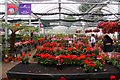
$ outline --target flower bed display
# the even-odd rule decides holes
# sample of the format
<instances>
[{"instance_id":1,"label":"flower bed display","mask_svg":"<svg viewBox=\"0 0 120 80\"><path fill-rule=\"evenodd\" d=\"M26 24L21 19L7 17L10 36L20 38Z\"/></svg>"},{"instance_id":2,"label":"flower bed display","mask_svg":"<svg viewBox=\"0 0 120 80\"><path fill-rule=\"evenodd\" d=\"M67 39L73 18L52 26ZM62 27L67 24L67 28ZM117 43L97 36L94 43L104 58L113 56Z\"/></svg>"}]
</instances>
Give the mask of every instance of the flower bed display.
<instances>
[{"instance_id":1,"label":"flower bed display","mask_svg":"<svg viewBox=\"0 0 120 80\"><path fill-rule=\"evenodd\" d=\"M17 56L18 54L22 54L22 53L26 52L26 53L33 49L35 44L34 45L34 40L28 40L26 41L22 41L24 42L19 41L21 42L16 42L15 44L15 48L14 53L10 53L10 49L9 47L6 51L5 49L3 50L2 59L4 62L16 61L17 60ZM8 51L8 49L9 49L9 50Z\"/></svg>"},{"instance_id":2,"label":"flower bed display","mask_svg":"<svg viewBox=\"0 0 120 80\"><path fill-rule=\"evenodd\" d=\"M120 28L118 26L118 22L115 22L109 21L107 22L102 22L98 24L98 28L102 28L102 31L105 35L105 33L110 33L119 32L120 30Z\"/></svg>"},{"instance_id":3,"label":"flower bed display","mask_svg":"<svg viewBox=\"0 0 120 80\"><path fill-rule=\"evenodd\" d=\"M120 68L120 66L117 64L120 64L120 59L117 59L119 58L115 56L117 55L113 55L110 59L108 54L100 54L100 49L96 47L97 48L92 48L87 44L80 42L82 43L68 43L68 41L66 41L62 40L64 41L52 42L47 42L45 43L41 46L37 46L36 61L37 59L38 63L47 65L51 64L49 65L80 65L83 69L91 71L92 70L97 69L95 70L102 69L103 64L109 63L110 62L117 67Z\"/></svg>"},{"instance_id":4,"label":"flower bed display","mask_svg":"<svg viewBox=\"0 0 120 80\"><path fill-rule=\"evenodd\" d=\"M95 29L92 30L92 29L85 30L85 33L89 33L93 32L97 33L95 32L99 32L101 31L97 28Z\"/></svg>"}]
</instances>

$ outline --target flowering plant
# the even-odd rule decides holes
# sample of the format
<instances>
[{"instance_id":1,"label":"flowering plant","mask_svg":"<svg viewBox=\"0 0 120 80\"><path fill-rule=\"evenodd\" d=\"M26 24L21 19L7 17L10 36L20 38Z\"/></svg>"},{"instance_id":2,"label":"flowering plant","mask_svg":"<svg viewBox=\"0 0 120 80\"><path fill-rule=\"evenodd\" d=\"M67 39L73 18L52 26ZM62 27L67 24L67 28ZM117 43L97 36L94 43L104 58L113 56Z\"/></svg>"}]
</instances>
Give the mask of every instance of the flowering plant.
<instances>
[{"instance_id":1,"label":"flowering plant","mask_svg":"<svg viewBox=\"0 0 120 80\"><path fill-rule=\"evenodd\" d=\"M101 31L97 28L92 31L94 32L99 32Z\"/></svg>"},{"instance_id":2,"label":"flowering plant","mask_svg":"<svg viewBox=\"0 0 120 80\"><path fill-rule=\"evenodd\" d=\"M114 58L116 59L110 59L109 55L105 54L100 54L100 50L99 48L101 47L97 46L93 48L91 47L87 44L82 42L80 43L74 43L70 44L66 42L67 46L62 44L65 42L57 41L59 42L46 42L41 46L37 47L36 59L39 63L44 64L51 64L58 65L58 64L62 65L71 64L78 65L85 69L90 71L96 69L102 69L103 63L104 65L106 61L110 61L110 60L114 61L118 59ZM118 66L119 63L117 61L114 65Z\"/></svg>"},{"instance_id":3,"label":"flowering plant","mask_svg":"<svg viewBox=\"0 0 120 80\"><path fill-rule=\"evenodd\" d=\"M90 30L85 30L85 33L89 33L92 32L92 29L88 29Z\"/></svg>"},{"instance_id":4,"label":"flowering plant","mask_svg":"<svg viewBox=\"0 0 120 80\"><path fill-rule=\"evenodd\" d=\"M84 60L84 64L85 62L84 67L87 71L90 71L94 69L96 65L93 60L86 60L88 59Z\"/></svg>"},{"instance_id":5,"label":"flowering plant","mask_svg":"<svg viewBox=\"0 0 120 80\"><path fill-rule=\"evenodd\" d=\"M118 22L114 22L110 21L108 22L102 22L98 24L98 28L102 28L102 32L105 34L106 33L111 33L118 32L119 31Z\"/></svg>"},{"instance_id":6,"label":"flowering plant","mask_svg":"<svg viewBox=\"0 0 120 80\"><path fill-rule=\"evenodd\" d=\"M18 56L18 61L22 61L22 63L29 63L30 58L31 54L29 54L31 53L27 54L24 52L23 51L22 56Z\"/></svg>"}]
</instances>

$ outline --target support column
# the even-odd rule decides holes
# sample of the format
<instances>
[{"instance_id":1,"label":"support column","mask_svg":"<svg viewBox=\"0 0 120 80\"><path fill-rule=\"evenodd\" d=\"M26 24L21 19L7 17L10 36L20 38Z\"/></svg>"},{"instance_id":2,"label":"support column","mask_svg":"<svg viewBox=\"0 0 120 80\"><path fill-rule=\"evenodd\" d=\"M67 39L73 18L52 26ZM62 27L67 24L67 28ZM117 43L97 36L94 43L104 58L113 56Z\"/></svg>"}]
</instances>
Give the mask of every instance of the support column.
<instances>
[{"instance_id":1,"label":"support column","mask_svg":"<svg viewBox=\"0 0 120 80\"><path fill-rule=\"evenodd\" d=\"M29 15L29 26L31 26L31 15ZM31 31L29 29L29 34L31 37Z\"/></svg>"},{"instance_id":2,"label":"support column","mask_svg":"<svg viewBox=\"0 0 120 80\"><path fill-rule=\"evenodd\" d=\"M38 24L39 22L38 26L39 24L39 37L40 35L41 25L41 21L40 18Z\"/></svg>"},{"instance_id":3,"label":"support column","mask_svg":"<svg viewBox=\"0 0 120 80\"><path fill-rule=\"evenodd\" d=\"M120 1L118 2L118 12L120 14ZM118 32L118 40L120 40L120 32ZM120 15L118 15L119 19L120 19ZM119 21L120 21L120 20Z\"/></svg>"},{"instance_id":4,"label":"support column","mask_svg":"<svg viewBox=\"0 0 120 80\"><path fill-rule=\"evenodd\" d=\"M59 0L59 20L61 20L61 0ZM61 21L59 21L59 26L61 26Z\"/></svg>"},{"instance_id":5,"label":"support column","mask_svg":"<svg viewBox=\"0 0 120 80\"><path fill-rule=\"evenodd\" d=\"M69 28L71 27L68 27L68 35L69 33Z\"/></svg>"},{"instance_id":6,"label":"support column","mask_svg":"<svg viewBox=\"0 0 120 80\"><path fill-rule=\"evenodd\" d=\"M8 45L8 41L7 43L8 35L8 29L9 28L5 27L5 46L7 49ZM7 18L8 20L7 9L7 0L5 0L5 24L9 23L8 22L8 21Z\"/></svg>"},{"instance_id":7,"label":"support column","mask_svg":"<svg viewBox=\"0 0 120 80\"><path fill-rule=\"evenodd\" d=\"M43 30L44 38L46 37L45 30L46 30L44 26Z\"/></svg>"}]
</instances>

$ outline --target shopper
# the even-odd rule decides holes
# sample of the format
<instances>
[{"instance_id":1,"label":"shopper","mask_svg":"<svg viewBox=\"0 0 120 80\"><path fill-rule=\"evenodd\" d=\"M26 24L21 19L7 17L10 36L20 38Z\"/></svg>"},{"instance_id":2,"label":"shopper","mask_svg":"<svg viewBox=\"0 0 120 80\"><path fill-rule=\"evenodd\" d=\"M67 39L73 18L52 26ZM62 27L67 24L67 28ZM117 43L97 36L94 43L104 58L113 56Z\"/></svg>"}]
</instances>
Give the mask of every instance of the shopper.
<instances>
[{"instance_id":1,"label":"shopper","mask_svg":"<svg viewBox=\"0 0 120 80\"><path fill-rule=\"evenodd\" d=\"M105 35L103 39L103 52L108 52L109 54L110 57L112 55L109 53L113 51L113 40L107 35Z\"/></svg>"},{"instance_id":2,"label":"shopper","mask_svg":"<svg viewBox=\"0 0 120 80\"><path fill-rule=\"evenodd\" d=\"M96 42L96 40L94 36L94 34L92 34L90 38L90 41L91 47L94 47Z\"/></svg>"}]
</instances>

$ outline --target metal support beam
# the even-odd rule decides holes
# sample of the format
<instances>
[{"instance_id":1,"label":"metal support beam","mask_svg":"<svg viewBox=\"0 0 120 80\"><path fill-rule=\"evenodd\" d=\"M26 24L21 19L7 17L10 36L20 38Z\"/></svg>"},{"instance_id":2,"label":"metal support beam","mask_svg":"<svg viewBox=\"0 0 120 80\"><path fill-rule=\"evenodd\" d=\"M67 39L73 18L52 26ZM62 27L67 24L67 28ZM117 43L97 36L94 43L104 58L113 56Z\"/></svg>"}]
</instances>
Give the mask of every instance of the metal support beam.
<instances>
[{"instance_id":1,"label":"metal support beam","mask_svg":"<svg viewBox=\"0 0 120 80\"><path fill-rule=\"evenodd\" d=\"M108 3L96 2L98 3L86 2L61 2L61 4L94 4L103 5ZM31 4L59 4L59 2L39 2L35 1L37 2L28 2ZM120 3L110 3L108 4L116 5L120 4ZM3 4L5 3L0 3ZM20 1L19 3L21 3ZM22 3L24 3L23 1Z\"/></svg>"},{"instance_id":2,"label":"metal support beam","mask_svg":"<svg viewBox=\"0 0 120 80\"><path fill-rule=\"evenodd\" d=\"M61 19L61 0L59 0L59 4L58 2L59 6L58 10L59 8L59 20ZM61 21L59 21L59 23L60 27L61 25Z\"/></svg>"},{"instance_id":3,"label":"metal support beam","mask_svg":"<svg viewBox=\"0 0 120 80\"><path fill-rule=\"evenodd\" d=\"M8 36L8 30L6 26L5 29L5 46L7 49L8 45L8 40L7 42ZM8 21L7 9L7 0L5 0L5 24L9 23L8 22L7 19Z\"/></svg>"},{"instance_id":4,"label":"metal support beam","mask_svg":"<svg viewBox=\"0 0 120 80\"><path fill-rule=\"evenodd\" d=\"M31 15L29 15L29 26L31 26ZM29 34L31 37L31 31L29 29Z\"/></svg>"},{"instance_id":5,"label":"metal support beam","mask_svg":"<svg viewBox=\"0 0 120 80\"><path fill-rule=\"evenodd\" d=\"M118 9L118 13L120 13L120 0L119 2ZM120 40L120 32L118 32L118 40ZM120 15L118 15L119 19L120 22Z\"/></svg>"}]
</instances>

